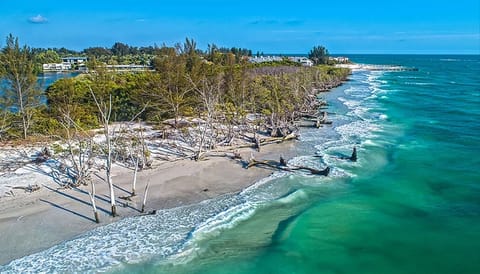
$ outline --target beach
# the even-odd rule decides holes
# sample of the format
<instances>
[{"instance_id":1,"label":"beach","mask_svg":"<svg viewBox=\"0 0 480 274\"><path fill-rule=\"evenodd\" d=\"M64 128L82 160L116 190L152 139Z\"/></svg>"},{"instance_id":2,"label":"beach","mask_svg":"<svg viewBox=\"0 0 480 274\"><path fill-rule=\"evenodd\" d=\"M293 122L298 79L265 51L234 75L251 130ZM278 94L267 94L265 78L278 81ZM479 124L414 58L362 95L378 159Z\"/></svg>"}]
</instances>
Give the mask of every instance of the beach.
<instances>
[{"instance_id":1,"label":"beach","mask_svg":"<svg viewBox=\"0 0 480 274\"><path fill-rule=\"evenodd\" d=\"M285 173L262 169L243 169L239 162L225 157L209 157L209 161L182 160L155 166L153 170L142 171L137 189L139 196L132 207L138 209L148 177L151 185L146 211L158 209L155 215L140 216L137 210L121 206L124 200L118 199L120 217L110 219L106 185L98 187L101 225L95 224L87 195L68 190L61 193L79 196L86 204L44 188L20 198L24 193L16 188L17 198L1 198L2 264L0 272L11 273L38 272L181 273L479 273L478 241L480 237L479 162L475 149L479 145L478 110L474 107L479 104L478 56L355 56L361 62L379 64L397 63L407 67L418 67L419 71L355 71L348 82L321 96L329 103L328 114L333 124L320 128L303 128L299 140L276 145L262 146L261 154L250 148L241 151L242 157L247 160L252 152L257 160L267 159L278 160L280 153L288 160L287 166L332 167L329 176L316 176L300 171ZM115 169L114 182L127 191L116 189L116 196L128 196L132 172ZM358 161L345 160L344 156L351 153L353 146L358 150ZM36 174L39 180L49 179Z\"/></svg>"},{"instance_id":2,"label":"beach","mask_svg":"<svg viewBox=\"0 0 480 274\"><path fill-rule=\"evenodd\" d=\"M26 193L22 190L15 190L15 196L0 198L0 255L0 266L14 259L38 252L65 241L76 237L89 230L129 217L140 215L145 187L148 182L149 187L145 212L154 210L165 209L192 204L228 193L238 192L261 179L267 177L273 171L255 167L246 170L240 161L231 159L227 157L212 157L204 161L181 160L173 162L163 162L155 163L153 168L139 172L137 180L137 195L130 202L118 197L130 196L133 175L133 171L118 166L114 169L112 177L116 190L118 217L113 218L110 214L110 202L108 194L108 185L102 180L98 178L94 180L96 188L96 202L100 217L100 224L95 223L88 193L90 187L80 187L76 189L59 189L55 184L39 174L29 173L23 176L40 176L43 180L47 180L38 191ZM256 158L278 160L281 154L288 159L296 155L293 141L281 144L274 144L262 147L261 153L249 148L242 149L240 153L243 159L248 159L253 152Z\"/></svg>"}]
</instances>

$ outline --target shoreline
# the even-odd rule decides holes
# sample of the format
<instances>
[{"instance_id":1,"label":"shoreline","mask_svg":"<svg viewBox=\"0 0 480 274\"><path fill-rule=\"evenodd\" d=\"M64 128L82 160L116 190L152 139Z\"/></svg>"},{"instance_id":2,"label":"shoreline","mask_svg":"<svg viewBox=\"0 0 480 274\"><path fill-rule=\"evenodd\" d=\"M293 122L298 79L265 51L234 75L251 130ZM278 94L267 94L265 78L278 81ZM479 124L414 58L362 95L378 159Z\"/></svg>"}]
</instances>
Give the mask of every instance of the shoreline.
<instances>
[{"instance_id":1,"label":"shoreline","mask_svg":"<svg viewBox=\"0 0 480 274\"><path fill-rule=\"evenodd\" d=\"M95 222L89 193L90 187L83 186L65 189L62 176L64 175L55 162L50 164L48 158L37 165L35 163L42 148L36 147L20 147L16 153L7 149L0 154L0 160L5 159L4 167L7 171L0 174L2 181L0 185L0 194L9 194L15 197L0 198L0 244L0 265L4 265L16 259L39 252L61 243L75 238L92 229L118 221L128 217L141 215L143 196L147 184L149 188L145 212L179 207L198 203L225 194L241 191L273 173L269 168L245 168L245 162L216 154L208 155L208 160L202 160L201 150L197 152L188 145L184 147L180 144L180 155L177 151L177 144L172 149L168 143L157 142L147 143L155 147L151 154L158 154L152 168L141 171L137 176L136 196L129 199L133 177L133 170L114 164L111 174L115 193L117 217L111 217L110 191L103 171L93 175L92 181L96 189L95 201L101 224ZM237 156L237 150L243 160L249 159L252 153L260 159L279 160L281 155L288 160L295 155L295 142L284 142L296 134L292 131L286 135L278 125L270 130L276 134L269 134L261 142L259 137L245 137L253 140L232 139L227 149ZM304 115L311 116L310 112L315 111L315 116L320 115L316 109L322 104L317 97L320 92L328 91L342 85L349 77L345 75L346 79L334 78L328 84L323 83L324 89L312 89L308 102L310 109L306 113L300 112L297 119L303 119ZM157 132L150 130L146 135L156 136ZM263 147L259 153L251 147ZM187 157L201 160L199 161L186 160ZM36 190L31 193L25 193L27 190ZM317 116L317 128L320 121ZM171 134L179 134L175 130ZM121 124L117 130L122 130Z\"/></svg>"},{"instance_id":2,"label":"shoreline","mask_svg":"<svg viewBox=\"0 0 480 274\"><path fill-rule=\"evenodd\" d=\"M40 190L30 193L20 193L13 197L4 197L0 199L0 244L0 265L5 265L14 260L49 248L60 243L73 239L92 229L133 216L140 215L145 185L150 184L147 198L146 211L172 208L201 202L224 194L238 192L269 176L273 171L261 168L244 169L239 161L223 157L212 157L208 160L196 162L189 160L182 160L174 162L166 162L153 168L139 172L137 180L137 196L130 201L122 200L120 196L129 196L133 171L119 167L114 169L113 180L117 193L117 208L119 217L111 218L109 208L108 185L100 179L95 179L97 208L100 216L100 224L95 224L88 194L89 188L83 186L75 189L56 189L45 184ZM286 142L285 143L263 146L261 152L257 152L250 148L241 149L240 153L243 159L248 159L251 153L260 158L271 159L277 159L282 155L288 159L296 155L295 142Z\"/></svg>"}]
</instances>

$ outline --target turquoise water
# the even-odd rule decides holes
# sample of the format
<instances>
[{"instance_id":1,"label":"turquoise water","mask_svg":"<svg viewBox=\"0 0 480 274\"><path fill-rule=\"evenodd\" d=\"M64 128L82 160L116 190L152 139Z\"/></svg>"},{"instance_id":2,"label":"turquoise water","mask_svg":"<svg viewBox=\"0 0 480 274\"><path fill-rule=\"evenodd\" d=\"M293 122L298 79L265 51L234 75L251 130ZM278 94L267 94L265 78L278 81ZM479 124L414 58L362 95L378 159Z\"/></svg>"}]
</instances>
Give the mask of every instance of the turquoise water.
<instances>
[{"instance_id":1,"label":"turquoise water","mask_svg":"<svg viewBox=\"0 0 480 274\"><path fill-rule=\"evenodd\" d=\"M124 220L89 232L77 239L61 244L43 252L20 259L0 268L0 272L45 271L104 271L116 273L480 273L480 76L480 56L352 56L353 61L374 64L395 64L418 68L420 71L388 72L356 71L343 86L323 95L330 102L329 117L334 122L332 127L304 130L297 146L299 157L290 160L289 164L301 164L319 168L332 166L332 174L327 178L298 174L276 174L239 193L226 195L195 205L160 211L157 215ZM355 163L340 160L338 156L350 154L354 144L358 149L359 160Z\"/></svg>"}]
</instances>

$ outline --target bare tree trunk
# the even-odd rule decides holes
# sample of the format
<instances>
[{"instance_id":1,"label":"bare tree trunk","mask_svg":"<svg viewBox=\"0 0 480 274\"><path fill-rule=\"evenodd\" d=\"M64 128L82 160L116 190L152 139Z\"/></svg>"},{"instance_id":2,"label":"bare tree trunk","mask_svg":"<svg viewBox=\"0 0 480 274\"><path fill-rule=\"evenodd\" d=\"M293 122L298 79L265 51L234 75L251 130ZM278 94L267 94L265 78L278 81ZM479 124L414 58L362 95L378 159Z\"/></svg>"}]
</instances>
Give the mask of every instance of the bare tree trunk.
<instances>
[{"instance_id":1,"label":"bare tree trunk","mask_svg":"<svg viewBox=\"0 0 480 274\"><path fill-rule=\"evenodd\" d=\"M92 137L88 137L87 132L82 129L73 121L68 112L63 113L63 118L59 123L64 127L66 134L66 140L68 151L68 156L70 163L65 166L70 165L73 170L74 174L70 174L70 168L64 170L72 181L71 185L76 186L83 184L87 185L89 177L92 172L93 163L93 142ZM73 126L73 134L71 131Z\"/></svg>"},{"instance_id":2,"label":"bare tree trunk","mask_svg":"<svg viewBox=\"0 0 480 274\"><path fill-rule=\"evenodd\" d=\"M106 157L105 162L106 160L106 180L110 191L110 195L111 213L113 217L117 216L116 211L116 205L114 189L111 173L112 165L112 148L109 123L111 118L112 106L112 97L110 93L108 104L103 101L99 102L96 97L92 89L90 87L90 91L93 98L100 113L100 117L103 125L105 137L106 145L106 152L104 152Z\"/></svg>"},{"instance_id":3,"label":"bare tree trunk","mask_svg":"<svg viewBox=\"0 0 480 274\"><path fill-rule=\"evenodd\" d=\"M23 138L26 139L27 137L27 119L24 106L23 97L23 92L22 87L20 83L20 81L17 77L17 94L19 102L19 110L22 116L22 122Z\"/></svg>"},{"instance_id":4,"label":"bare tree trunk","mask_svg":"<svg viewBox=\"0 0 480 274\"><path fill-rule=\"evenodd\" d=\"M149 182L148 182L145 189L143 200L141 212L144 213L145 211L145 206L148 192L149 186Z\"/></svg>"},{"instance_id":5,"label":"bare tree trunk","mask_svg":"<svg viewBox=\"0 0 480 274\"><path fill-rule=\"evenodd\" d=\"M106 169L107 183L109 186L110 193L111 213L113 217L116 217L116 204L115 197L114 188L111 175L112 163L112 154L111 156L112 149L111 145L110 132L108 123L107 121L104 125L105 129L106 128L105 132L107 147Z\"/></svg>"},{"instance_id":6,"label":"bare tree trunk","mask_svg":"<svg viewBox=\"0 0 480 274\"><path fill-rule=\"evenodd\" d=\"M91 190L92 188L91 194L89 191L88 193L90 197L91 202L94 214L95 221L96 223L100 223L98 212L96 207L95 198L95 187L93 182L91 182Z\"/></svg>"},{"instance_id":7,"label":"bare tree trunk","mask_svg":"<svg viewBox=\"0 0 480 274\"><path fill-rule=\"evenodd\" d=\"M134 171L132 187L132 191L131 196L136 196L136 187L137 177L139 162L139 156L137 152L137 156L134 163Z\"/></svg>"}]
</instances>

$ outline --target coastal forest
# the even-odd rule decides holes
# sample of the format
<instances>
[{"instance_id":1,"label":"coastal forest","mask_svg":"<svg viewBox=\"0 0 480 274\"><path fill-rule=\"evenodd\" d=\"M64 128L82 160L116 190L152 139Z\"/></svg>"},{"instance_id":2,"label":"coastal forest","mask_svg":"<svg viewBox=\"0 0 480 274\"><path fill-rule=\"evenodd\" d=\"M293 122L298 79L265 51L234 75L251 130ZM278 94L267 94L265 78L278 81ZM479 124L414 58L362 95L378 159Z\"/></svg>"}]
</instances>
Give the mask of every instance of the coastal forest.
<instances>
[{"instance_id":1,"label":"coastal forest","mask_svg":"<svg viewBox=\"0 0 480 274\"><path fill-rule=\"evenodd\" d=\"M254 64L248 62L248 57L252 55L252 50L237 48L220 48L213 44L205 51L198 49L194 40L187 38L183 44L179 43L172 47L160 46L138 48L115 42L112 48L93 47L77 52L65 49L36 49L20 45L18 39L10 35L0 53L0 74L2 78L0 108L0 139L5 140L52 138L62 135L65 128L62 122L66 116L84 129L98 128L101 123L99 108L96 103L109 103L110 122L143 121L160 126L168 119L173 119L172 127L179 128L181 117L195 117L220 122L225 125L232 126L245 123L248 114L258 114L259 124L263 126L274 136L281 136L285 127L291 124L303 114L313 110L317 93L337 85L347 77L349 70L326 65L319 65L312 67L302 67L297 63L285 59L279 62L269 62ZM85 54L90 59L87 63L88 72L74 78L60 79L43 91L36 82L42 63L58 62L62 56ZM118 72L107 70L106 64L128 64L135 63L151 65L152 70L139 72ZM322 46L324 56L316 59L325 63L325 50ZM312 52L319 50L316 46Z\"/></svg>"},{"instance_id":2,"label":"coastal forest","mask_svg":"<svg viewBox=\"0 0 480 274\"><path fill-rule=\"evenodd\" d=\"M112 169L119 163L131 169L134 175L129 199L135 196L137 172L150 167L156 161L174 161L183 159L202 160L210 156L226 156L241 159L238 149L250 147L259 150L261 146L298 138L298 127L305 125L319 127L328 123L326 113L320 109L327 104L319 98L319 94L341 84L350 74L350 70L329 65L328 52L323 46L314 47L309 55L315 66L304 66L285 57L279 60L259 63L250 63L251 50L239 48L220 48L213 44L205 51L200 50L192 38L172 46L139 48L117 43L110 49L97 47L86 49L81 53L62 49L35 49L21 45L16 37L9 35L0 54L1 97L0 102L0 140L7 145L34 145L44 147L31 160L35 165L48 162L57 183L66 188L91 185L89 194L97 223L99 219L95 204L95 187L91 175L103 173L103 180L108 184L112 216L116 216L116 201L112 179ZM39 87L37 77L42 63L58 62L61 58L81 54L88 56L87 70L75 77L59 79L44 90ZM139 71L115 71L111 64L145 64L149 69ZM327 175L329 170L319 171L302 167L313 174ZM144 193L142 212L145 206L148 188L148 183ZM28 185L25 190L36 191L40 186ZM252 165L272 165L268 162L255 161Z\"/></svg>"}]
</instances>

